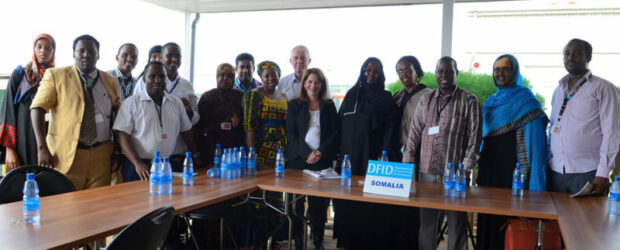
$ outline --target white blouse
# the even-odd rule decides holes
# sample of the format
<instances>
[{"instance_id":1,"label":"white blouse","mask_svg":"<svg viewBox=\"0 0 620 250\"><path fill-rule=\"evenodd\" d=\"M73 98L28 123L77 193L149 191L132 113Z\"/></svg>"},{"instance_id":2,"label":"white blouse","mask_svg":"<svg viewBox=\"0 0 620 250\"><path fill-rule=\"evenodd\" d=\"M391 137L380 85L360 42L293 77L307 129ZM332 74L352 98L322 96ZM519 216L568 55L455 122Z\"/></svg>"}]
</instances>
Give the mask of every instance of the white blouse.
<instances>
[{"instance_id":1,"label":"white blouse","mask_svg":"<svg viewBox=\"0 0 620 250\"><path fill-rule=\"evenodd\" d=\"M320 144L320 138L321 134L320 127L320 110L315 110L317 111L310 111L310 117L309 126L305 139L306 144L313 150L317 150L319 148Z\"/></svg>"}]
</instances>

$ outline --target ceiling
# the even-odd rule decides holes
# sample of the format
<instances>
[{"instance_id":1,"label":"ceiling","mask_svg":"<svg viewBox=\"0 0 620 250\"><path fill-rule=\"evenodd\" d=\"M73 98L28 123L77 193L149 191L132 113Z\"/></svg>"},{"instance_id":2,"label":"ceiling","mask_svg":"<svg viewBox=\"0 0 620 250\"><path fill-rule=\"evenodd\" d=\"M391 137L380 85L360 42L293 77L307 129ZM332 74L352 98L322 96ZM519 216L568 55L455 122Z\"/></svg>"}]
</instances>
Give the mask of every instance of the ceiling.
<instances>
[{"instance_id":1,"label":"ceiling","mask_svg":"<svg viewBox=\"0 0 620 250\"><path fill-rule=\"evenodd\" d=\"M208 13L231 12L256 11L277 10L304 9L327 8L352 7L375 6L400 5L423 4L438 4L444 2L441 0L142 0L165 8L187 13ZM457 0L454 2L480 2L489 0Z\"/></svg>"}]
</instances>

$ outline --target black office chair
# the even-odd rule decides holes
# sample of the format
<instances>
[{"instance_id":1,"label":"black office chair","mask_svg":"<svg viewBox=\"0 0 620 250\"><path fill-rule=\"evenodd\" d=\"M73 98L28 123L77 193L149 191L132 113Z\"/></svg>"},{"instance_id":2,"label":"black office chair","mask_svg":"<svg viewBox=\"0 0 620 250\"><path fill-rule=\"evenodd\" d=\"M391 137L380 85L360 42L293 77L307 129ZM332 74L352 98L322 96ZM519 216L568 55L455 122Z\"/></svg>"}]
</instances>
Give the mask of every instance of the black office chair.
<instances>
[{"instance_id":1,"label":"black office chair","mask_svg":"<svg viewBox=\"0 0 620 250\"><path fill-rule=\"evenodd\" d=\"M231 239L235 249L239 249L234 238L234 236L230 227L226 222L225 218L229 218L232 214L233 209L233 205L236 201L236 199L232 199L211 205L188 212L180 216L184 220L192 242L195 249L200 249L195 234L190 226L189 219L196 220L220 220L220 230L219 249L224 249L224 228L226 227Z\"/></svg>"},{"instance_id":2,"label":"black office chair","mask_svg":"<svg viewBox=\"0 0 620 250\"><path fill-rule=\"evenodd\" d=\"M125 228L110 242L106 248L108 250L125 249L142 250L162 249L163 245L174 218L174 208L170 206L160 208L145 215Z\"/></svg>"},{"instance_id":3,"label":"black office chair","mask_svg":"<svg viewBox=\"0 0 620 250\"><path fill-rule=\"evenodd\" d=\"M22 166L11 171L0 180L0 204L3 204L22 200L23 196L23 188L26 178L26 173L34 173L40 191L39 196L46 196L75 191L75 188L69 179L59 172L50 168L29 165L31 166Z\"/></svg>"}]
</instances>

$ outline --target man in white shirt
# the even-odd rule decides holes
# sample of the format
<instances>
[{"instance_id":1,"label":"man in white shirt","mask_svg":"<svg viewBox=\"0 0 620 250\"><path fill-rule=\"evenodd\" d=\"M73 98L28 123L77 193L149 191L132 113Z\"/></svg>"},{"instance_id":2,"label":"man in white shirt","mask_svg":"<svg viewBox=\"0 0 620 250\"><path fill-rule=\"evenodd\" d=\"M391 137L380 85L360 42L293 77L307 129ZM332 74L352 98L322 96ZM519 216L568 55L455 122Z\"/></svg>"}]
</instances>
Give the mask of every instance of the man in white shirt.
<instances>
[{"instance_id":1,"label":"man in white shirt","mask_svg":"<svg viewBox=\"0 0 620 250\"><path fill-rule=\"evenodd\" d=\"M165 73L167 77L165 80L166 87L164 91L169 94L180 98L183 103L187 115L193 125L197 124L200 119L197 106L197 99L192 84L187 80L179 76L178 71L181 64L181 49L179 45L173 42L170 42L163 45L161 53L162 57L162 62L165 67ZM170 156L170 162L174 171L181 171L184 158L184 154L187 149L185 142L179 137L173 155ZM134 95L145 91L146 87L143 76L134 88Z\"/></svg>"},{"instance_id":2,"label":"man in white shirt","mask_svg":"<svg viewBox=\"0 0 620 250\"><path fill-rule=\"evenodd\" d=\"M175 152L178 138L184 141L190 149L194 158L198 157L193 138L192 125L185 111L184 105L180 98L167 93L165 83L166 76L163 63L157 62L150 62L145 68L146 91L139 92L125 100L122 104L113 127L118 132L118 139L123 152L127 159L122 164L122 174L125 182L137 180L148 180L150 160L154 157L154 151L160 151L162 156L170 156Z\"/></svg>"},{"instance_id":3,"label":"man in white shirt","mask_svg":"<svg viewBox=\"0 0 620 250\"><path fill-rule=\"evenodd\" d=\"M311 61L310 53L307 48L303 45L297 45L291 50L290 61L291 65L293 66L294 72L281 78L277 87L277 90L285 94L289 100L292 100L298 98L300 94L301 82L300 82L304 72L308 67ZM330 96L329 87L328 89L328 96Z\"/></svg>"},{"instance_id":4,"label":"man in white shirt","mask_svg":"<svg viewBox=\"0 0 620 250\"><path fill-rule=\"evenodd\" d=\"M194 125L199 122L199 117L197 105L197 98L194 91L193 86L187 79L180 77L178 70L181 64L181 49L179 45L173 42L169 42L162 46L162 62L165 67L165 73L167 77L165 80L166 87L165 92L178 97L182 100L191 123ZM145 91L146 87L144 78L141 78L134 88L134 95Z\"/></svg>"}]
</instances>

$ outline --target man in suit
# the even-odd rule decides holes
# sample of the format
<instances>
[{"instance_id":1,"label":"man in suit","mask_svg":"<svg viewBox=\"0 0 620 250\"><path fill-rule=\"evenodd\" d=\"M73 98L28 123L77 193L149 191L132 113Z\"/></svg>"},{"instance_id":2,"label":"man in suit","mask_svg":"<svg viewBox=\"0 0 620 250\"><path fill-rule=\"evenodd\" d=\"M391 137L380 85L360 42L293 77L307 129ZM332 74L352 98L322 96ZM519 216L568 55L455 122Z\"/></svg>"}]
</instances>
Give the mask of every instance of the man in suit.
<instances>
[{"instance_id":1,"label":"man in suit","mask_svg":"<svg viewBox=\"0 0 620 250\"><path fill-rule=\"evenodd\" d=\"M111 160L113 149L111 125L113 121L113 115L120 106L119 86L115 77L97 69L96 64L99 57L99 42L93 37L89 35L83 35L76 38L73 43L73 57L76 63L71 66L51 69L46 72L31 106L31 114L38 150L38 165L52 167L67 176L78 190L110 185ZM45 112L50 112L49 129L45 138Z\"/></svg>"}]
</instances>

